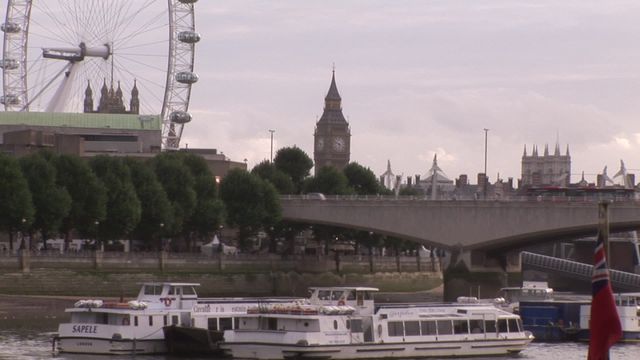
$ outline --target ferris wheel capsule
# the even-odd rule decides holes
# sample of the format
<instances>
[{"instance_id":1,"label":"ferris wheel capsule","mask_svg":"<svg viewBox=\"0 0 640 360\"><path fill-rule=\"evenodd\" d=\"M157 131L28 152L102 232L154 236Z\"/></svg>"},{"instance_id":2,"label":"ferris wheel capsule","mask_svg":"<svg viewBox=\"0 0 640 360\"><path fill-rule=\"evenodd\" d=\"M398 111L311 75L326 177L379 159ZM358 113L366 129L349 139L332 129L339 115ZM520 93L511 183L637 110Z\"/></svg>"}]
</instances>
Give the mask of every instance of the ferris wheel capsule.
<instances>
[{"instance_id":1,"label":"ferris wheel capsule","mask_svg":"<svg viewBox=\"0 0 640 360\"><path fill-rule=\"evenodd\" d=\"M185 31L178 33L178 39L182 42L191 44L199 42L201 40L201 36L197 32L191 31Z\"/></svg>"},{"instance_id":2,"label":"ferris wheel capsule","mask_svg":"<svg viewBox=\"0 0 640 360\"><path fill-rule=\"evenodd\" d=\"M20 63L17 60L13 59L3 59L1 60L0 61L0 68L10 70L16 69L18 68Z\"/></svg>"},{"instance_id":3,"label":"ferris wheel capsule","mask_svg":"<svg viewBox=\"0 0 640 360\"><path fill-rule=\"evenodd\" d=\"M18 105L20 104L20 100L19 97L16 96L11 94L6 95L0 96L0 103L4 105Z\"/></svg>"},{"instance_id":4,"label":"ferris wheel capsule","mask_svg":"<svg viewBox=\"0 0 640 360\"><path fill-rule=\"evenodd\" d=\"M192 72L186 71L182 72L180 72L176 74L175 79L179 82L185 84L192 84L196 83L199 79L198 75Z\"/></svg>"},{"instance_id":5,"label":"ferris wheel capsule","mask_svg":"<svg viewBox=\"0 0 640 360\"><path fill-rule=\"evenodd\" d=\"M10 22L6 22L1 25L1 30L6 33L18 33L22 31L22 26L16 23Z\"/></svg>"},{"instance_id":6,"label":"ferris wheel capsule","mask_svg":"<svg viewBox=\"0 0 640 360\"><path fill-rule=\"evenodd\" d=\"M192 116L190 113L183 111L175 111L170 114L170 120L175 123L180 124L184 124L189 122L192 120Z\"/></svg>"},{"instance_id":7,"label":"ferris wheel capsule","mask_svg":"<svg viewBox=\"0 0 640 360\"><path fill-rule=\"evenodd\" d=\"M197 2L199 0L179 0L180 3L189 4L193 4Z\"/></svg>"}]
</instances>

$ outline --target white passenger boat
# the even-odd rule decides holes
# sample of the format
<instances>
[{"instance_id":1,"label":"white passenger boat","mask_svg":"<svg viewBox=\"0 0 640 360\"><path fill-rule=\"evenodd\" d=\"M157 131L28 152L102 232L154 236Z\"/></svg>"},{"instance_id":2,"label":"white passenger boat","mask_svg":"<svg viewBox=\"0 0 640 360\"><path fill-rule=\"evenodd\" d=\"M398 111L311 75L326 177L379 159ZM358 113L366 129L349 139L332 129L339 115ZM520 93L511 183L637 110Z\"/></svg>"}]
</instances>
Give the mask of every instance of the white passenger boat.
<instances>
[{"instance_id":1,"label":"white passenger boat","mask_svg":"<svg viewBox=\"0 0 640 360\"><path fill-rule=\"evenodd\" d=\"M248 309L269 304L284 304L303 299L297 298L231 298L199 299L197 303L192 306L189 324L171 324L163 328L165 342L169 353L179 355L211 354L218 355L223 354L218 345L223 339L224 331L237 328L239 316L246 315Z\"/></svg>"},{"instance_id":2,"label":"white passenger boat","mask_svg":"<svg viewBox=\"0 0 640 360\"><path fill-rule=\"evenodd\" d=\"M164 340L163 327L172 324L190 324L190 316L192 308L197 302L197 295L194 287L200 285L193 283L144 283L136 299L128 302L117 302L98 300L79 300L74 307L65 310L71 315L70 323L60 323L57 335L54 339L54 350L58 352L90 354L148 354L165 353L167 349Z\"/></svg>"},{"instance_id":3,"label":"white passenger boat","mask_svg":"<svg viewBox=\"0 0 640 360\"><path fill-rule=\"evenodd\" d=\"M519 316L497 308L489 304L427 304L374 306L372 293L379 289L363 287L337 287L333 288L315 288L309 301L262 306L249 309L248 314L238 318L238 329L225 331L224 343L220 345L232 358L247 359L349 359L444 357L469 356L494 356L520 353L533 339L533 335L523 330Z\"/></svg>"},{"instance_id":4,"label":"white passenger boat","mask_svg":"<svg viewBox=\"0 0 640 360\"><path fill-rule=\"evenodd\" d=\"M622 293L614 294L615 303L620 320L623 335L619 342L627 342L636 343L640 342L640 291L633 293ZM578 333L578 341L590 341L589 323L590 325L591 304L580 306L580 330Z\"/></svg>"}]
</instances>

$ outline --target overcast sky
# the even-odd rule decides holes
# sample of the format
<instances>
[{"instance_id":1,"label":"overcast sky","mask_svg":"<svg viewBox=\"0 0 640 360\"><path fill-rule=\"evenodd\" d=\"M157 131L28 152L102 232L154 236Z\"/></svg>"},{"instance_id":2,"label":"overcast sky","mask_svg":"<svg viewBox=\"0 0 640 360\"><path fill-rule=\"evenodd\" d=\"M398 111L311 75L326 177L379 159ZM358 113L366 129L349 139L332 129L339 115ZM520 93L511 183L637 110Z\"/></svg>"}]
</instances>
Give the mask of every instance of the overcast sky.
<instances>
[{"instance_id":1,"label":"overcast sky","mask_svg":"<svg viewBox=\"0 0 640 360\"><path fill-rule=\"evenodd\" d=\"M436 153L441 168L453 179L466 172L475 184L475 175L484 168L484 128L488 128L488 173L492 182L498 176L520 178L520 160L526 144L528 153L536 143L541 153L547 143L552 150L558 138L563 152L569 144L572 161L572 182L579 181L582 170L590 182L608 164L610 176L617 171L622 158L629 169L640 169L640 1L523 1L505 0L443 1L405 0L267 1L219 0L197 2L196 27L203 37L196 50L196 69L201 79L193 88L193 121L184 130L182 146L217 148L233 160L247 159L249 168L270 156L269 129L274 129L274 149L296 145L313 157L313 135L315 122L322 112L334 62L343 109L352 129L351 159L381 175L390 159L394 173L409 176L426 173Z\"/></svg>"}]
</instances>

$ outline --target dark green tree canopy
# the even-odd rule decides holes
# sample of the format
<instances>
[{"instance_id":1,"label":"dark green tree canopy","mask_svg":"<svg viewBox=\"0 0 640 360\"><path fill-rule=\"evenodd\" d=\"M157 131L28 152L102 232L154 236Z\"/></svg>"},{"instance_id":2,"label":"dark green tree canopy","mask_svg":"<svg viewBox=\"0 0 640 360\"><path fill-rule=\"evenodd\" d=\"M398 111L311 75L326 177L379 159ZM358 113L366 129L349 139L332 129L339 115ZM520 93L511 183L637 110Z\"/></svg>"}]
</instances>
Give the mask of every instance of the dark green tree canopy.
<instances>
[{"instance_id":1,"label":"dark green tree canopy","mask_svg":"<svg viewBox=\"0 0 640 360\"><path fill-rule=\"evenodd\" d=\"M306 193L315 192L319 192L328 195L343 195L351 193L351 189L349 189L347 177L340 171L336 168L332 166L326 166L321 168L315 176L308 179L305 183L305 187L304 189Z\"/></svg>"},{"instance_id":2,"label":"dark green tree canopy","mask_svg":"<svg viewBox=\"0 0 640 360\"><path fill-rule=\"evenodd\" d=\"M195 211L187 223L187 230L203 240L209 240L223 223L225 218L226 212L224 204L218 197L217 192L217 184L212 176L201 175L195 178L195 184L194 189L197 195L197 199Z\"/></svg>"},{"instance_id":3,"label":"dark green tree canopy","mask_svg":"<svg viewBox=\"0 0 640 360\"><path fill-rule=\"evenodd\" d=\"M251 173L258 176L264 180L268 181L273 184L277 191L281 194L291 194L295 192L295 187L291 177L276 168L274 164L270 163L267 159L257 165L252 169Z\"/></svg>"},{"instance_id":4,"label":"dark green tree canopy","mask_svg":"<svg viewBox=\"0 0 640 360\"><path fill-rule=\"evenodd\" d=\"M343 172L348 180L349 188L350 186L357 195L371 195L380 193L380 185L374 173L368 168L366 168L355 162L353 162L344 167Z\"/></svg>"},{"instance_id":5,"label":"dark green tree canopy","mask_svg":"<svg viewBox=\"0 0 640 360\"><path fill-rule=\"evenodd\" d=\"M103 221L106 216L106 204L107 200L106 189L93 172L86 161L76 156L64 155L57 155L52 160L57 172L56 182L67 191L71 197L71 208L67 216L63 219L62 232L68 234L71 230L76 229L82 236L87 237L94 235L95 227L95 221Z\"/></svg>"},{"instance_id":6,"label":"dark green tree canopy","mask_svg":"<svg viewBox=\"0 0 640 360\"><path fill-rule=\"evenodd\" d=\"M128 158L125 161L131 173L131 178L141 205L141 217L139 222L131 234L136 238L143 240L147 245L158 249L161 245L160 241L165 229L171 228L173 217L173 209L169 200L163 188L149 164L139 160Z\"/></svg>"},{"instance_id":7,"label":"dark green tree canopy","mask_svg":"<svg viewBox=\"0 0 640 360\"><path fill-rule=\"evenodd\" d=\"M96 175L104 185L107 190L107 215L104 221L99 222L98 231L98 237L102 240L116 240L125 238L133 231L140 221L141 213L141 205L136 193L131 177L130 171L122 159L105 156L98 156L90 160L90 165Z\"/></svg>"},{"instance_id":8,"label":"dark green tree canopy","mask_svg":"<svg viewBox=\"0 0 640 360\"><path fill-rule=\"evenodd\" d=\"M0 154L0 229L10 232L17 230L21 230L29 226L33 221L35 214L35 210L33 205L28 183L22 172L19 164L16 159Z\"/></svg>"},{"instance_id":9,"label":"dark green tree canopy","mask_svg":"<svg viewBox=\"0 0 640 360\"><path fill-rule=\"evenodd\" d=\"M36 211L34 221L32 225L33 229L40 231L45 239L50 235L57 233L60 229L64 218L68 215L71 208L71 197L65 188L60 186L56 182L56 169L41 153L35 153L22 158L19 161L22 171L26 178L32 195L32 200Z\"/></svg>"},{"instance_id":10,"label":"dark green tree canopy","mask_svg":"<svg viewBox=\"0 0 640 360\"><path fill-rule=\"evenodd\" d=\"M172 229L167 229L168 233L175 235L183 233L183 228L185 223L192 215L196 207L196 202L195 181L188 166L181 160L179 155L172 153L164 153L155 157L152 162L153 167L157 177L164 189L172 205L174 218Z\"/></svg>"},{"instance_id":11,"label":"dark green tree canopy","mask_svg":"<svg viewBox=\"0 0 640 360\"><path fill-rule=\"evenodd\" d=\"M305 152L298 147L294 146L295 147L288 147L279 149L276 154L274 161L276 168L289 176L293 182L297 192L299 192L302 187L303 182L306 177L309 176L311 168L313 167L313 161Z\"/></svg>"},{"instance_id":12,"label":"dark green tree canopy","mask_svg":"<svg viewBox=\"0 0 640 360\"><path fill-rule=\"evenodd\" d=\"M227 224L239 228L241 240L250 234L262 228L268 228L277 222L281 217L281 208L276 190L271 184L263 180L257 176L240 169L232 169L223 180L220 187L220 195L225 204L227 211Z\"/></svg>"}]
</instances>

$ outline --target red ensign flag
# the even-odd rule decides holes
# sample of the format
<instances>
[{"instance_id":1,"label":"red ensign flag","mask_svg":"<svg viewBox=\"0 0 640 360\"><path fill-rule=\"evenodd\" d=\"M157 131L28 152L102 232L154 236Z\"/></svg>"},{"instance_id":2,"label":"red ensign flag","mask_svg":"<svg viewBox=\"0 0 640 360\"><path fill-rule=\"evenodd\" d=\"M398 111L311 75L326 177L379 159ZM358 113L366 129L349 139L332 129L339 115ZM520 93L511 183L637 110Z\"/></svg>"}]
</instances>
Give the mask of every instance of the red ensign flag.
<instances>
[{"instance_id":1,"label":"red ensign flag","mask_svg":"<svg viewBox=\"0 0 640 360\"><path fill-rule=\"evenodd\" d=\"M594 255L594 266L592 280L592 297L590 325L590 339L588 356L588 360L607 360L609 348L622 337L622 331L619 316L617 311L609 278L609 273L607 265L603 239L599 232Z\"/></svg>"}]
</instances>

